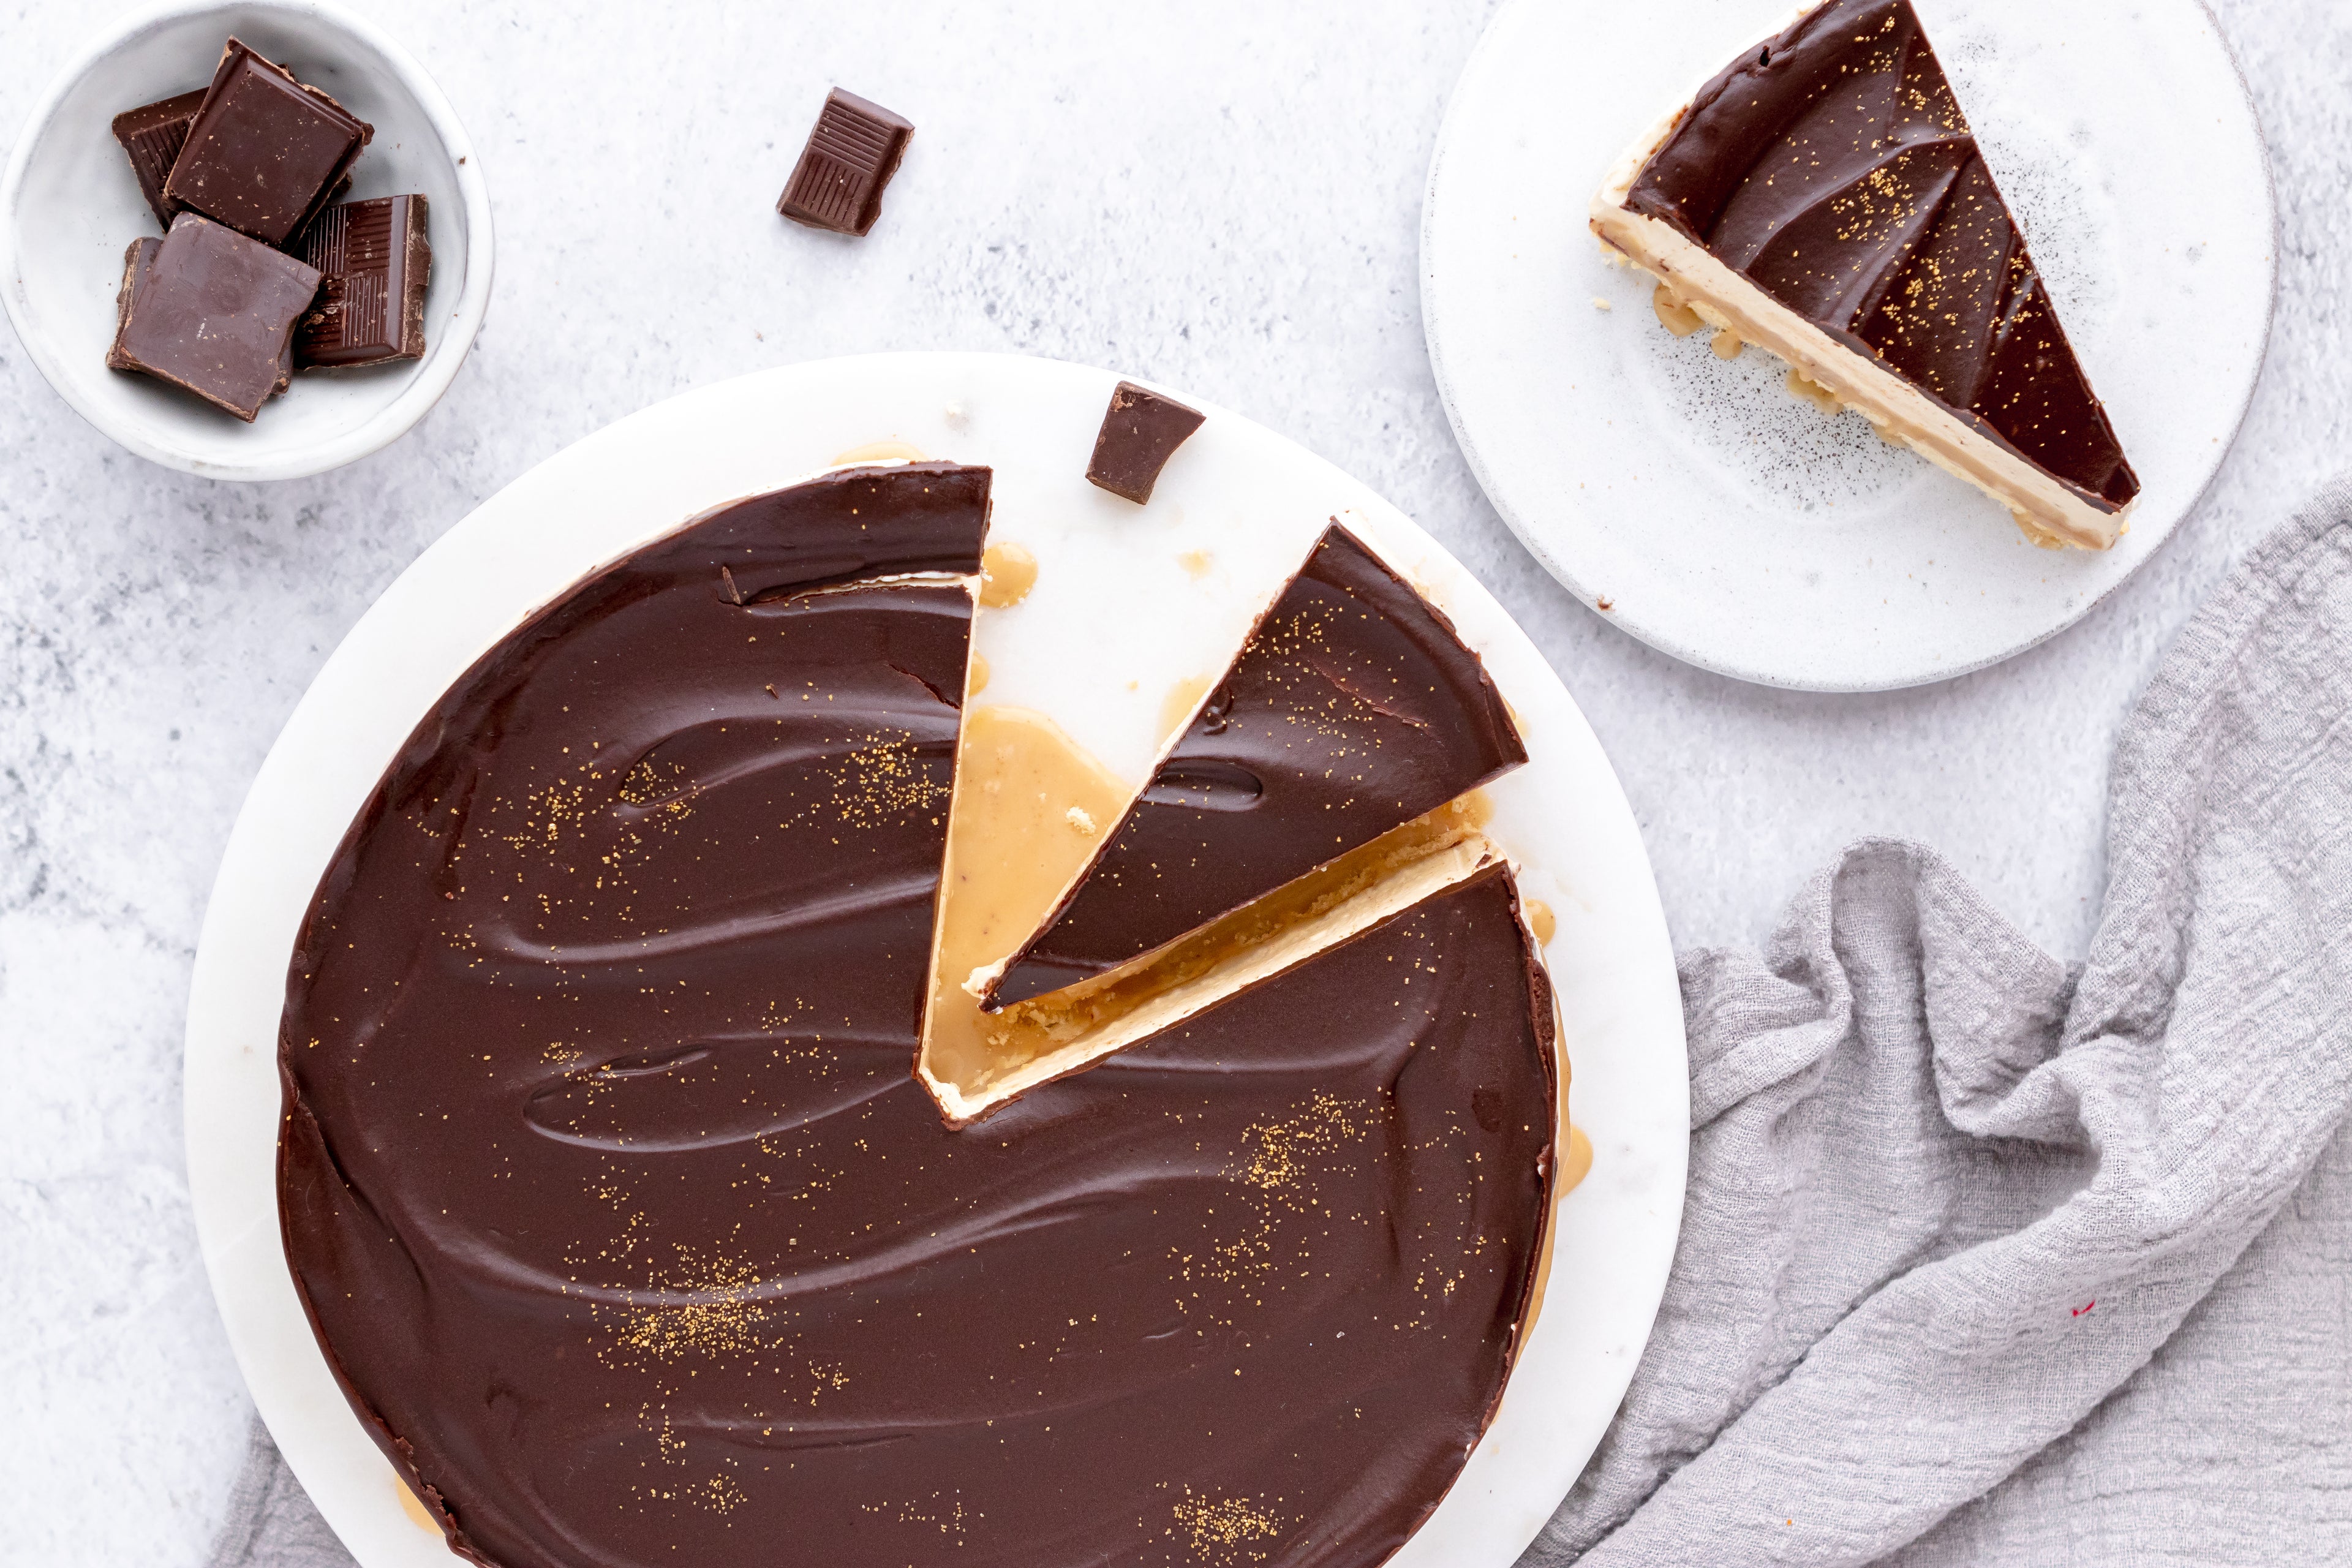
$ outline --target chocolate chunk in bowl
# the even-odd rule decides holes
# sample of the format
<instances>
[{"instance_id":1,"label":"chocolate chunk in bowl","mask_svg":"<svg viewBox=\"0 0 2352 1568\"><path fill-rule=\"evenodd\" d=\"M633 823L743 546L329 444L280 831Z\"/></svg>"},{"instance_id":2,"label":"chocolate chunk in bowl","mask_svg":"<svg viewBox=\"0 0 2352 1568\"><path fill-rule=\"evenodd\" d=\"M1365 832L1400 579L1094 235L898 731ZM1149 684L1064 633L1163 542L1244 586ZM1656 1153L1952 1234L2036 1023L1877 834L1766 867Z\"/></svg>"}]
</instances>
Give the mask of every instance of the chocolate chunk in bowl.
<instances>
[{"instance_id":1,"label":"chocolate chunk in bowl","mask_svg":"<svg viewBox=\"0 0 2352 1568\"><path fill-rule=\"evenodd\" d=\"M143 196L162 225L168 227L173 215L163 198L163 185L186 140L188 130L207 93L200 89L121 112L110 122L113 134L123 148Z\"/></svg>"},{"instance_id":2,"label":"chocolate chunk in bowl","mask_svg":"<svg viewBox=\"0 0 2352 1568\"><path fill-rule=\"evenodd\" d=\"M232 37L163 189L163 204L173 215L190 208L271 246L286 244L327 204L373 135L373 127L352 116L337 101Z\"/></svg>"},{"instance_id":3,"label":"chocolate chunk in bowl","mask_svg":"<svg viewBox=\"0 0 2352 1568\"><path fill-rule=\"evenodd\" d=\"M295 341L296 364L300 368L343 368L420 358L426 349L423 313L433 258L428 236L429 204L423 195L405 195L331 205L302 234L295 252L324 276L318 297L298 327Z\"/></svg>"},{"instance_id":4,"label":"chocolate chunk in bowl","mask_svg":"<svg viewBox=\"0 0 2352 1568\"><path fill-rule=\"evenodd\" d=\"M106 362L112 370L140 373L184 389L246 421L254 421L262 404L285 388L291 374L293 330L319 290L320 274L308 264L193 213L183 213L163 239L135 241L125 257L125 277L118 299L118 331Z\"/></svg>"}]
</instances>

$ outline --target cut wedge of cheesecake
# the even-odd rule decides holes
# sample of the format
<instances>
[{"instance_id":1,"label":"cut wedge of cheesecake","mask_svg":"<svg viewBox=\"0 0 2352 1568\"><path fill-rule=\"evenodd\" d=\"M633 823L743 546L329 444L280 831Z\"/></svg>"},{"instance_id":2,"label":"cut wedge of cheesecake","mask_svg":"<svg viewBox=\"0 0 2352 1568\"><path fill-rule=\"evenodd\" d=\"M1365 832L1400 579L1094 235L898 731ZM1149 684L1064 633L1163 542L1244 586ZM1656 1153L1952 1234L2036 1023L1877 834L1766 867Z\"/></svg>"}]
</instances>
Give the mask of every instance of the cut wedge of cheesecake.
<instances>
[{"instance_id":1,"label":"cut wedge of cheesecake","mask_svg":"<svg viewBox=\"0 0 2352 1568\"><path fill-rule=\"evenodd\" d=\"M1826 0L1741 54L1638 140L1591 201L1591 226L1607 247L1658 279L1658 315L1683 335L1704 325L1776 354L1790 365L1792 392L1863 413L1889 442L1909 447L2000 501L2036 544L2107 549L2124 531L2140 484L2086 375L1909 0Z\"/></svg>"},{"instance_id":2,"label":"cut wedge of cheesecake","mask_svg":"<svg viewBox=\"0 0 2352 1568\"><path fill-rule=\"evenodd\" d=\"M1523 764L1527 754L1498 689L1444 616L1335 521L1255 626L1238 656L1167 744L1147 784L1053 901L1042 923L1004 959L974 971L966 987L992 1011L1117 971Z\"/></svg>"},{"instance_id":3,"label":"cut wedge of cheesecake","mask_svg":"<svg viewBox=\"0 0 2352 1568\"><path fill-rule=\"evenodd\" d=\"M1519 904L1503 852L1469 826L1470 814L1448 805L1145 958L1076 984L990 1013L971 1006L969 995L933 994L916 1073L951 1128L976 1122L1042 1085L1080 1071L1173 1028L1337 947L1427 900L1496 873L1510 884L1512 908ZM1530 933L1528 952L1541 948Z\"/></svg>"}]
</instances>

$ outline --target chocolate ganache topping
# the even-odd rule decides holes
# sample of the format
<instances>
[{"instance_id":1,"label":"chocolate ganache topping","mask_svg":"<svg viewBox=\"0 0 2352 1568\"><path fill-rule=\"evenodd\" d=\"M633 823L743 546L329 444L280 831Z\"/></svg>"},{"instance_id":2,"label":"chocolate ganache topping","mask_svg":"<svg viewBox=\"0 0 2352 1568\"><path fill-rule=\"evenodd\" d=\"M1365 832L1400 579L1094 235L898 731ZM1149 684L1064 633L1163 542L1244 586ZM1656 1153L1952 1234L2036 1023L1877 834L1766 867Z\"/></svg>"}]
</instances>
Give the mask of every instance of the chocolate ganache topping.
<instances>
[{"instance_id":1,"label":"chocolate ganache topping","mask_svg":"<svg viewBox=\"0 0 2352 1568\"><path fill-rule=\"evenodd\" d=\"M331 862L294 955L283 1022L280 1203L286 1252L316 1332L355 1410L466 1557L501 1568L1142 1564L1373 1564L1404 1541L1452 1483L1500 1396L1543 1236L1554 1125L1550 999L1503 868L1470 878L1088 1071L1044 1086L969 1131L950 1131L912 1077L989 479L987 470L921 465L840 474L720 510L582 582L485 655L415 731Z\"/></svg>"},{"instance_id":2,"label":"chocolate ganache topping","mask_svg":"<svg viewBox=\"0 0 2352 1568\"><path fill-rule=\"evenodd\" d=\"M1710 80L1633 184L1628 207L1673 226L1805 319L1925 389L1952 411L2111 512L2136 497L2140 486L2063 329L2049 295L1908 0L1830 0Z\"/></svg>"},{"instance_id":3,"label":"chocolate ganache topping","mask_svg":"<svg viewBox=\"0 0 2352 1568\"><path fill-rule=\"evenodd\" d=\"M1525 763L1526 752L1499 690L1444 615L1335 522L1272 606L1052 918L1007 964L985 1000L994 1008L1052 992L1141 956Z\"/></svg>"}]
</instances>

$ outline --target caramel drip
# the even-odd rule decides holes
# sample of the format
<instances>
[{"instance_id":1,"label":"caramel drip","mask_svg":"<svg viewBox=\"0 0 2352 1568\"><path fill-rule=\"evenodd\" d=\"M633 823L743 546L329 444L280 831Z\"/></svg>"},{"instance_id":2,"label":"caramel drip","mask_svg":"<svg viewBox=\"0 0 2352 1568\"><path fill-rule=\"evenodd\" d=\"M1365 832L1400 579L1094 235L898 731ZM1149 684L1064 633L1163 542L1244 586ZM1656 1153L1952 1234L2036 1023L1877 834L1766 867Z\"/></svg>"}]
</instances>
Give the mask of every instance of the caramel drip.
<instances>
[{"instance_id":1,"label":"caramel drip","mask_svg":"<svg viewBox=\"0 0 2352 1568\"><path fill-rule=\"evenodd\" d=\"M996 1049L989 1037L1000 1026L960 984L973 969L1004 959L1034 926L1098 844L1098 835L1123 809L1129 789L1045 716L1030 710L996 705L970 711L962 726L936 932L923 1052L927 1068L936 1079L961 1085L986 1079Z\"/></svg>"},{"instance_id":2,"label":"caramel drip","mask_svg":"<svg viewBox=\"0 0 2352 1568\"><path fill-rule=\"evenodd\" d=\"M1021 603L1034 587L1039 571L1035 556L1024 547L1008 541L991 543L983 553L981 604L992 608L1009 608Z\"/></svg>"},{"instance_id":3,"label":"caramel drip","mask_svg":"<svg viewBox=\"0 0 2352 1568\"><path fill-rule=\"evenodd\" d=\"M405 1480L395 1475L394 1479L394 1486L404 1513L415 1523L437 1538L445 1534L443 1527Z\"/></svg>"}]
</instances>

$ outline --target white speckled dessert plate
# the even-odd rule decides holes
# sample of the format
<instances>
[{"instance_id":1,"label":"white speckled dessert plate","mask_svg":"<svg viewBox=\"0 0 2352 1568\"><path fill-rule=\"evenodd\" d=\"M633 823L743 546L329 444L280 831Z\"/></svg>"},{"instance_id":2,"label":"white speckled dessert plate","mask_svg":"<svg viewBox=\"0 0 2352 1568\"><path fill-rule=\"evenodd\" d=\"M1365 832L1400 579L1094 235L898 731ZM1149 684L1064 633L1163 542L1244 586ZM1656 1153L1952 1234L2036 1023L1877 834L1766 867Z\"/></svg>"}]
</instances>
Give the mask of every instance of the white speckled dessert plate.
<instances>
[{"instance_id":1,"label":"white speckled dessert plate","mask_svg":"<svg viewBox=\"0 0 2352 1568\"><path fill-rule=\"evenodd\" d=\"M1573 1064L1572 1116L1596 1150L1591 1175L1560 1201L1543 1304L1493 1425L1439 1510L1396 1559L1409 1568L1506 1568L1551 1513L1604 1432L1647 1339L1678 1234L1688 1142L1685 1043L1671 947L1639 830L1608 761L1557 675L1491 596L1430 537L1358 480L1253 423L1188 398L1211 416L1168 466L1147 509L1106 496L1081 477L1115 376L1073 364L1006 356L912 353L833 361L756 374L674 398L612 426L530 471L451 530L385 591L320 670L263 765L232 834L204 926L190 1000L184 1084L191 1184L204 1256L232 1343L258 1408L300 1482L364 1568L442 1568L452 1561L342 1398L306 1322L280 1246L273 1176L280 1100L274 1056L289 955L317 880L352 816L410 730L448 684L521 618L584 573L718 502L782 484L877 442L995 468L993 538L1027 545L1041 563L1034 589L1017 607L981 611L973 638L992 674L979 701L1039 708L1130 780L1150 766L1167 690L1188 676L1214 674L1336 511L1443 607L1484 658L1522 722L1531 763L1493 787L1494 835L1559 921L1548 952Z\"/></svg>"},{"instance_id":2,"label":"white speckled dessert plate","mask_svg":"<svg viewBox=\"0 0 2352 1568\"><path fill-rule=\"evenodd\" d=\"M2206 489L2240 427L2267 344L2275 284L2275 208L2260 126L2225 42L2199 0L1915 1L1923 21L2145 488L2128 535L2106 553L2032 548L1997 503L1913 454L1885 447L1859 413L1827 418L1784 390L1781 363L1753 347L1726 364L1703 335L1676 341L1654 319L1647 275L1608 264L1585 223L1589 198L1633 139L1753 40L1790 19L1788 0L1661 0L1640 5L1509 0L1475 52L1454 91L1430 173L1422 244L1423 318L1440 394L1464 451L1490 500L1540 562L1582 599L1630 633L1682 659L1748 680L1822 690L1885 689L1948 678L2021 653L2080 618L2158 550Z\"/></svg>"}]
</instances>

